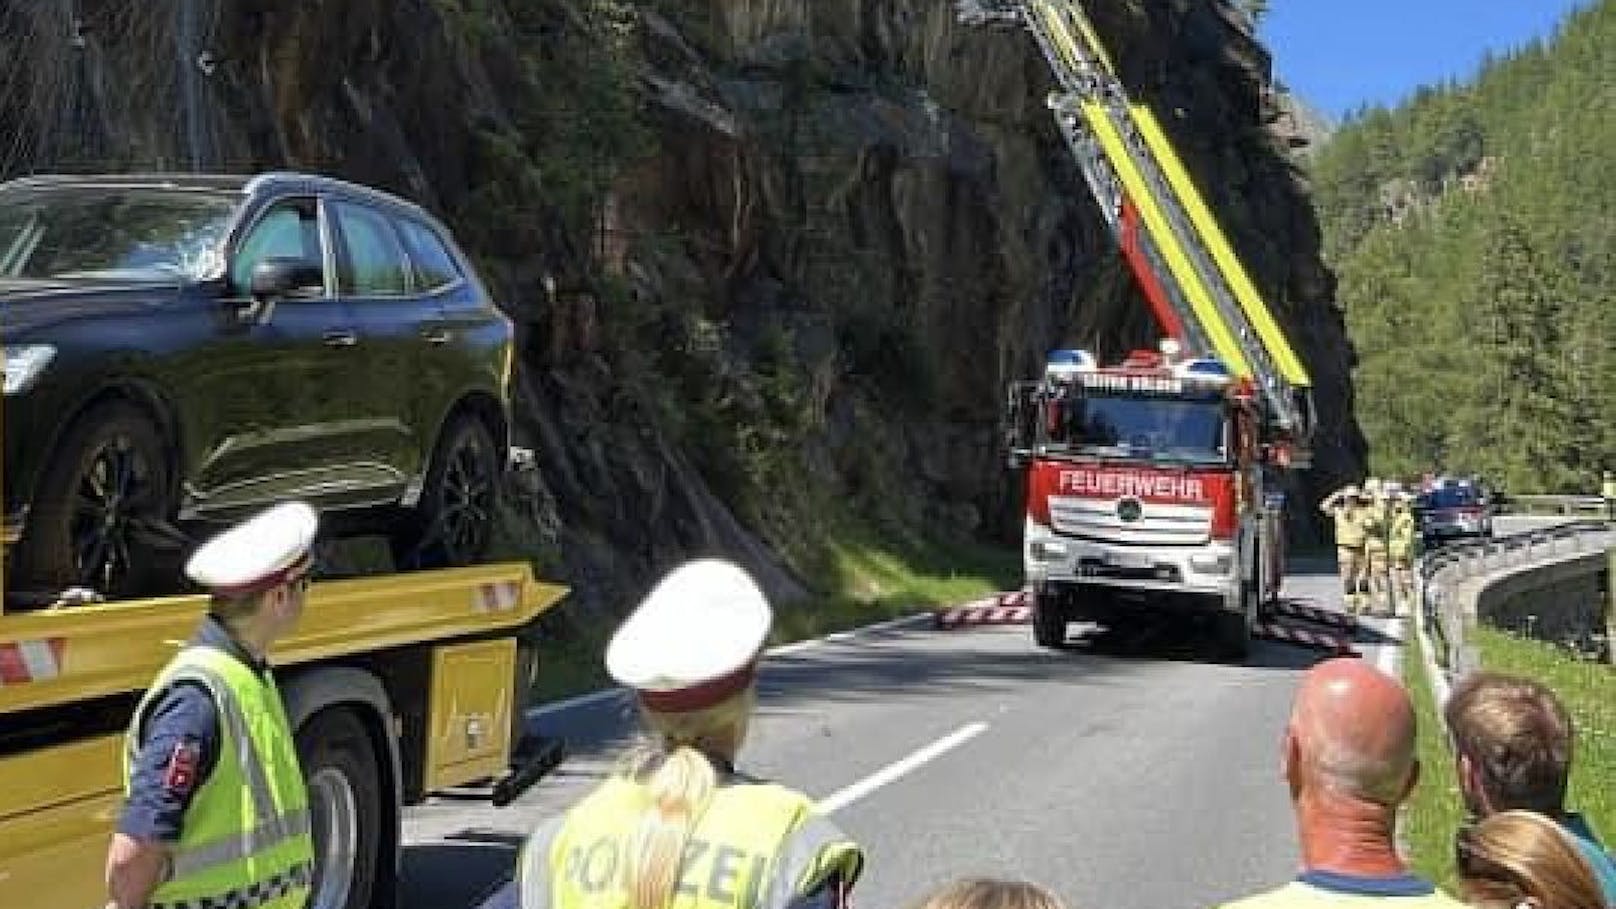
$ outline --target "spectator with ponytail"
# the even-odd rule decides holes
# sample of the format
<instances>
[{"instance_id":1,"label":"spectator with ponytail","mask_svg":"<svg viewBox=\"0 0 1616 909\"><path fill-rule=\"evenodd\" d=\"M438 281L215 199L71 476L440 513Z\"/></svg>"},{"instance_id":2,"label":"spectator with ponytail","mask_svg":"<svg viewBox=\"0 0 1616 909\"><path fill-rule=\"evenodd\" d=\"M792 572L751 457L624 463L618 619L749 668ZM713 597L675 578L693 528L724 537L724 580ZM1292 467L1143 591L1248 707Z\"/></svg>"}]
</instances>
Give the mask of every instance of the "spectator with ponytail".
<instances>
[{"instance_id":1,"label":"spectator with ponytail","mask_svg":"<svg viewBox=\"0 0 1616 909\"><path fill-rule=\"evenodd\" d=\"M1516 809L1493 814L1476 825L1461 828L1457 838L1457 864L1463 897L1473 909L1606 909L1610 905L1604 900L1598 880L1574 843L1559 824L1539 813Z\"/></svg>"},{"instance_id":2,"label":"spectator with ponytail","mask_svg":"<svg viewBox=\"0 0 1616 909\"><path fill-rule=\"evenodd\" d=\"M863 867L863 851L816 811L809 797L788 788L747 778L734 767L756 705L755 672L773 616L765 597L746 573L726 561L698 560L677 568L657 586L617 631L605 655L609 674L635 694L651 740L628 756L615 774L570 811L541 825L524 846L516 883L523 909L842 909Z\"/></svg>"}]
</instances>

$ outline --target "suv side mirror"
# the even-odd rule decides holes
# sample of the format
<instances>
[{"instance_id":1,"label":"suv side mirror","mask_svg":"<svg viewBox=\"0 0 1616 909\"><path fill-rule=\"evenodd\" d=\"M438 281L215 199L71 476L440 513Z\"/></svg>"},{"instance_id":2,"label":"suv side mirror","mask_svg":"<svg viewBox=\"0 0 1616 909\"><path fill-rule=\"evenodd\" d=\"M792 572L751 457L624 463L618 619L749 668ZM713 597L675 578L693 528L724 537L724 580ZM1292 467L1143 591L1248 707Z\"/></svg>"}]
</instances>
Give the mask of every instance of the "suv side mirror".
<instances>
[{"instance_id":1,"label":"suv side mirror","mask_svg":"<svg viewBox=\"0 0 1616 909\"><path fill-rule=\"evenodd\" d=\"M261 301L271 301L294 295L298 292L316 288L323 288L324 281L322 267L317 263L294 257L268 257L255 264L251 274L250 294L253 299Z\"/></svg>"}]
</instances>

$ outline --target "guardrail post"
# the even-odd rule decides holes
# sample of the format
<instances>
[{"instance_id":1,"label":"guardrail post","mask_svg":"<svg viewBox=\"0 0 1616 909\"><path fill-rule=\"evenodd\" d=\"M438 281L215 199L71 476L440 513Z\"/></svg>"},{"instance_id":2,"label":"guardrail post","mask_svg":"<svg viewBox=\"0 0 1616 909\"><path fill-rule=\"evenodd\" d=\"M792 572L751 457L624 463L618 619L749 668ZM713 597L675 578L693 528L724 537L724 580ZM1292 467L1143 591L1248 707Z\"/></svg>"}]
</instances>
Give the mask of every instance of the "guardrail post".
<instances>
[{"instance_id":1,"label":"guardrail post","mask_svg":"<svg viewBox=\"0 0 1616 909\"><path fill-rule=\"evenodd\" d=\"M1605 591L1606 595L1605 623L1606 629L1606 651L1610 662L1616 666L1616 546L1611 546L1606 553Z\"/></svg>"}]
</instances>

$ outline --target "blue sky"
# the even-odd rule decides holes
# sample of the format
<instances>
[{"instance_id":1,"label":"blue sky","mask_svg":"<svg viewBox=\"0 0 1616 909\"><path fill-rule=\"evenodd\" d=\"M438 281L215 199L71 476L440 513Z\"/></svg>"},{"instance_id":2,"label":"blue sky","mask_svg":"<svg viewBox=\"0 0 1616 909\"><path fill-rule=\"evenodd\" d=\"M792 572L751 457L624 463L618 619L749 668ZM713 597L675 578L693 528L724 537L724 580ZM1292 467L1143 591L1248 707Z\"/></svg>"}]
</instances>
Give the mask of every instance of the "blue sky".
<instances>
[{"instance_id":1,"label":"blue sky","mask_svg":"<svg viewBox=\"0 0 1616 909\"><path fill-rule=\"evenodd\" d=\"M1261 36L1272 53L1277 76L1315 108L1336 120L1364 102L1394 105L1419 86L1452 77L1466 79L1474 73L1487 49L1501 53L1539 36L1548 36L1569 11L1589 5L1590 0L1307 0L1270 0L1269 10L1260 28Z\"/></svg>"}]
</instances>

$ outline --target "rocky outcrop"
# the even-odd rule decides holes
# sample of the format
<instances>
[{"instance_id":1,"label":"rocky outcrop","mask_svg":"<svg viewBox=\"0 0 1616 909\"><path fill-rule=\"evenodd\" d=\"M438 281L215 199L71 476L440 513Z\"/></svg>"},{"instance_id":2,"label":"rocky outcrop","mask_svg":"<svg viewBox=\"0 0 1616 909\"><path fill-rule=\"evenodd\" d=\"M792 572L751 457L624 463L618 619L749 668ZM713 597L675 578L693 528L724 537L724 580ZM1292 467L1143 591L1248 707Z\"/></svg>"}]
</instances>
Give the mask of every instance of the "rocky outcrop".
<instances>
[{"instance_id":1,"label":"rocky outcrop","mask_svg":"<svg viewBox=\"0 0 1616 909\"><path fill-rule=\"evenodd\" d=\"M1025 33L961 27L943 0L532 0L354 0L341 4L247 0L53 0L0 11L0 97L0 166L6 173L63 167L249 169L291 166L331 172L408 194L444 215L478 255L522 329L520 430L540 453L530 524L550 528L556 570L591 604L620 603L674 559L702 551L740 554L781 594L836 585L824 543L849 522L890 534L1013 535L1018 504L996 445L1003 384L1035 373L1045 350L1069 343L1115 352L1153 339L1149 317L1043 107L1049 76ZM1323 421L1318 485L1358 472L1364 449L1351 412L1350 352L1303 180L1263 116L1267 57L1216 1L1096 4L1097 24L1135 95L1151 102L1312 370Z\"/></svg>"}]
</instances>

